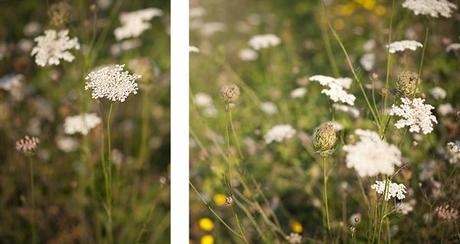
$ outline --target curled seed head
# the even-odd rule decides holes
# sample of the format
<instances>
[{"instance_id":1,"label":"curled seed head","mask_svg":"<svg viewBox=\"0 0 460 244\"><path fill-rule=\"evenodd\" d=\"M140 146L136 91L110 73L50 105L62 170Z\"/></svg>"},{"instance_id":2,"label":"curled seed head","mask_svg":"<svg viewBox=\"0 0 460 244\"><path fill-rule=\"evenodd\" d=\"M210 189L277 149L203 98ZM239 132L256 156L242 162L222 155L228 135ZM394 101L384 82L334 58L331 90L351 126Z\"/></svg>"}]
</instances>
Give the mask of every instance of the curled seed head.
<instances>
[{"instance_id":1,"label":"curled seed head","mask_svg":"<svg viewBox=\"0 0 460 244\"><path fill-rule=\"evenodd\" d=\"M232 85L225 85L221 88L220 92L223 100L225 103L229 105L235 103L238 99L240 95L240 90L238 86L234 84L230 84Z\"/></svg>"},{"instance_id":2,"label":"curled seed head","mask_svg":"<svg viewBox=\"0 0 460 244\"><path fill-rule=\"evenodd\" d=\"M332 149L335 144L337 139L336 132L334 126L332 122L326 122L322 124L315 130L315 131L313 135L313 143L315 150L316 150L321 153L326 153Z\"/></svg>"},{"instance_id":3,"label":"curled seed head","mask_svg":"<svg viewBox=\"0 0 460 244\"><path fill-rule=\"evenodd\" d=\"M63 1L51 5L48 11L48 13L50 20L50 24L51 26L59 28L64 26L64 25L70 21L72 10L71 6L65 1Z\"/></svg>"},{"instance_id":4,"label":"curled seed head","mask_svg":"<svg viewBox=\"0 0 460 244\"><path fill-rule=\"evenodd\" d=\"M416 73L409 71L402 71L399 75L396 84L396 89L399 95L400 95L404 97L409 97L413 95L417 92L417 87L420 82L420 79Z\"/></svg>"},{"instance_id":5,"label":"curled seed head","mask_svg":"<svg viewBox=\"0 0 460 244\"><path fill-rule=\"evenodd\" d=\"M37 149L40 142L40 141L37 137L33 137L25 136L25 137L16 141L16 150L20 152L25 153L27 154L32 153Z\"/></svg>"}]
</instances>

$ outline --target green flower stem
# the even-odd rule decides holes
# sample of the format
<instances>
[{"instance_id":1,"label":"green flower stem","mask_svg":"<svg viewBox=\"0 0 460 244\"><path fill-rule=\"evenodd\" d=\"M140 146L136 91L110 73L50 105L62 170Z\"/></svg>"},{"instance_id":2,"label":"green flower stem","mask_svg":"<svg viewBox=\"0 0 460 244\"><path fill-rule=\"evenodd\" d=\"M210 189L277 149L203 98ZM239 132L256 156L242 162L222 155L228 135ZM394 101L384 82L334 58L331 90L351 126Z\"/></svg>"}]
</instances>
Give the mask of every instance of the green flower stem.
<instances>
[{"instance_id":1,"label":"green flower stem","mask_svg":"<svg viewBox=\"0 0 460 244\"><path fill-rule=\"evenodd\" d=\"M31 243L33 244L37 243L36 229L35 212L35 197L34 190L35 186L34 181L34 170L32 158L31 156L28 156L29 172L30 189L31 207L32 207L31 212L31 236L32 240Z\"/></svg>"},{"instance_id":2,"label":"green flower stem","mask_svg":"<svg viewBox=\"0 0 460 244\"><path fill-rule=\"evenodd\" d=\"M323 213L324 217L326 221L327 231L327 235L330 235L331 233L330 222L329 216L328 199L328 192L327 185L328 181L327 170L327 157L325 156L322 157L323 175L323 208L324 206Z\"/></svg>"}]
</instances>

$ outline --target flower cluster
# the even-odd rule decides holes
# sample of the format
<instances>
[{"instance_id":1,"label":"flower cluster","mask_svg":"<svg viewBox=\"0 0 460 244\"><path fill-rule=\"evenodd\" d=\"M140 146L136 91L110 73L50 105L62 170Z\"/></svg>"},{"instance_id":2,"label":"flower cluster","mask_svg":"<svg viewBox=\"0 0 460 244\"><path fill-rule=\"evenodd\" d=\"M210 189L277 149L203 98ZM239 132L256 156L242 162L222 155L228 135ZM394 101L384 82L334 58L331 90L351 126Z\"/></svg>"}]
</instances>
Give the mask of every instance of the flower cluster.
<instances>
[{"instance_id":1,"label":"flower cluster","mask_svg":"<svg viewBox=\"0 0 460 244\"><path fill-rule=\"evenodd\" d=\"M288 243L293 244L297 244L302 243L302 236L300 234L296 233L290 233L290 235L288 236L286 236L286 241L287 239Z\"/></svg>"},{"instance_id":2,"label":"flower cluster","mask_svg":"<svg viewBox=\"0 0 460 244\"><path fill-rule=\"evenodd\" d=\"M403 52L401 51L410 50L416 51L415 50L420 47L421 48L424 46L421 43L413 40L404 40L400 41L396 41L391 43L386 47L388 48L390 53Z\"/></svg>"},{"instance_id":3,"label":"flower cluster","mask_svg":"<svg viewBox=\"0 0 460 244\"><path fill-rule=\"evenodd\" d=\"M392 181L387 180L386 182L382 181L376 181L375 184L371 185L371 189L374 189L377 193L381 195L385 193L384 198L386 200L388 200L392 198L396 198L400 200L405 199L406 188L403 184L399 184L391 182Z\"/></svg>"},{"instance_id":4,"label":"flower cluster","mask_svg":"<svg viewBox=\"0 0 460 244\"><path fill-rule=\"evenodd\" d=\"M403 7L413 11L415 15L428 15L435 18L442 16L448 18L452 16L453 10L457 9L456 5L446 0L405 0L402 5Z\"/></svg>"},{"instance_id":5,"label":"flower cluster","mask_svg":"<svg viewBox=\"0 0 460 244\"><path fill-rule=\"evenodd\" d=\"M26 153L30 153L34 152L37 148L40 142L40 141L37 137L33 137L25 136L25 137L16 141L16 150L20 152Z\"/></svg>"},{"instance_id":6,"label":"flower cluster","mask_svg":"<svg viewBox=\"0 0 460 244\"><path fill-rule=\"evenodd\" d=\"M119 101L123 103L130 94L137 94L138 85L135 81L141 77L135 74L129 74L129 72L124 70L124 65L109 65L97 69L88 74L86 78L87 81L85 86L85 90L91 89L93 99L106 98L113 102Z\"/></svg>"},{"instance_id":7,"label":"flower cluster","mask_svg":"<svg viewBox=\"0 0 460 244\"><path fill-rule=\"evenodd\" d=\"M257 35L252 37L248 42L249 46L256 50L259 50L264 48L273 47L278 45L281 43L281 39L277 36L273 34L265 34L261 35Z\"/></svg>"},{"instance_id":8,"label":"flower cluster","mask_svg":"<svg viewBox=\"0 0 460 244\"><path fill-rule=\"evenodd\" d=\"M283 140L291 138L295 135L296 131L291 125L287 124L281 124L273 127L267 132L264 138L267 145L275 141L276 142L282 142Z\"/></svg>"},{"instance_id":9,"label":"flower cluster","mask_svg":"<svg viewBox=\"0 0 460 244\"><path fill-rule=\"evenodd\" d=\"M440 206L436 207L435 212L438 217L444 220L451 221L458 219L460 215L459 216L459 211L455 209L450 207L449 205L444 205L446 206Z\"/></svg>"},{"instance_id":10,"label":"flower cluster","mask_svg":"<svg viewBox=\"0 0 460 244\"><path fill-rule=\"evenodd\" d=\"M59 65L61 59L71 63L74 60L75 56L67 50L76 49L77 51L80 47L77 37L70 39L68 35L69 31L65 29L58 32L54 30L46 30L44 36L39 36L34 39L37 44L31 51L31 55L34 56L35 54L35 61L39 66L54 65Z\"/></svg>"},{"instance_id":11,"label":"flower cluster","mask_svg":"<svg viewBox=\"0 0 460 244\"><path fill-rule=\"evenodd\" d=\"M128 38L137 37L141 35L144 31L150 28L151 24L147 22L153 18L161 15L164 13L160 9L153 8L149 8L126 13L122 13L119 18L120 22L123 25L115 29L114 33L117 40L120 40Z\"/></svg>"},{"instance_id":12,"label":"flower cluster","mask_svg":"<svg viewBox=\"0 0 460 244\"><path fill-rule=\"evenodd\" d=\"M437 120L431 111L434 107L428 104L424 104L425 100L421 98L415 98L411 100L407 98L401 98L402 104L398 106L393 105L390 111L390 115L402 117L402 119L398 120L394 125L399 129L405 127L409 127L409 131L412 132L418 133L421 131L425 134L429 134L433 129L433 125L437 124Z\"/></svg>"},{"instance_id":13,"label":"flower cluster","mask_svg":"<svg viewBox=\"0 0 460 244\"><path fill-rule=\"evenodd\" d=\"M335 78L327 76L319 75L314 75L309 78L310 81L315 81L319 82L322 86L326 86L328 88L322 90L321 93L326 94L332 101L345 103L353 106L356 98L354 95L346 93L348 92L345 90L350 88L353 79L347 78Z\"/></svg>"},{"instance_id":14,"label":"flower cluster","mask_svg":"<svg viewBox=\"0 0 460 244\"><path fill-rule=\"evenodd\" d=\"M87 113L83 114L74 116L70 116L65 119L64 126L64 132L67 134L71 134L80 133L83 135L87 135L91 129L95 128L95 127L101 123L101 120L96 114L92 113Z\"/></svg>"},{"instance_id":15,"label":"flower cluster","mask_svg":"<svg viewBox=\"0 0 460 244\"><path fill-rule=\"evenodd\" d=\"M346 164L348 168L354 168L361 177L371 176L375 176L379 174L389 175L394 173L395 166L399 166L402 164L401 159L401 152L396 146L389 144L381 139L378 134L372 131L357 129L355 133L360 137L360 141L355 144L345 145L342 149L347 152L346 159Z\"/></svg>"}]
</instances>

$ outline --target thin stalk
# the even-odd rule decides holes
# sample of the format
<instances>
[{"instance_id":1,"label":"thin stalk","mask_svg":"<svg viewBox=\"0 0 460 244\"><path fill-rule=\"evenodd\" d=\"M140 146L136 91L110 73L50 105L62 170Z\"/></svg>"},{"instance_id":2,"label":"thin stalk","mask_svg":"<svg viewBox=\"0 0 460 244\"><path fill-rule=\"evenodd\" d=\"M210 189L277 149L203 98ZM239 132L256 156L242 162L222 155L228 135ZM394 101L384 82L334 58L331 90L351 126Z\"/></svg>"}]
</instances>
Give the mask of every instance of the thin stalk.
<instances>
[{"instance_id":1,"label":"thin stalk","mask_svg":"<svg viewBox=\"0 0 460 244\"><path fill-rule=\"evenodd\" d=\"M224 219L217 214L214 210L208 203L201 195L193 184L192 182L189 182L190 187L192 188L202 202L214 215L230 232L243 240L245 238L242 236L236 231L231 228L229 224L226 223Z\"/></svg>"},{"instance_id":2,"label":"thin stalk","mask_svg":"<svg viewBox=\"0 0 460 244\"><path fill-rule=\"evenodd\" d=\"M327 170L327 157L322 157L323 175L323 202L324 206L323 213L325 216L326 223L328 236L331 232L330 225L329 215L328 200L328 192L327 185L328 181Z\"/></svg>"},{"instance_id":3,"label":"thin stalk","mask_svg":"<svg viewBox=\"0 0 460 244\"><path fill-rule=\"evenodd\" d=\"M36 230L35 211L35 197L34 190L35 186L34 181L34 169L32 160L31 156L28 156L29 170L29 178L31 190L30 196L31 200L31 208L32 206L31 215L31 232L32 242L30 243L35 244L37 241Z\"/></svg>"},{"instance_id":4,"label":"thin stalk","mask_svg":"<svg viewBox=\"0 0 460 244\"><path fill-rule=\"evenodd\" d=\"M243 153L242 153L240 144L238 143L238 139L235 128L234 128L232 116L232 115L230 108L228 112L229 116L229 122L233 137L234 137L234 141L238 151L241 158L243 158Z\"/></svg>"},{"instance_id":5,"label":"thin stalk","mask_svg":"<svg viewBox=\"0 0 460 244\"><path fill-rule=\"evenodd\" d=\"M140 140L139 161L139 166L142 166L147 156L148 140L147 142L149 131L149 122L148 118L149 114L149 101L148 96L149 98L149 93L146 88L143 93L142 96L142 112L141 131Z\"/></svg>"},{"instance_id":6,"label":"thin stalk","mask_svg":"<svg viewBox=\"0 0 460 244\"><path fill-rule=\"evenodd\" d=\"M382 113L383 113L387 105L387 101L389 88L389 80L391 64L391 54L388 49L387 54L387 61L386 74L385 89L386 89L384 97L384 104L382 109ZM395 0L392 0L392 4L390 20L389 32L388 39L388 44L389 46L392 40L393 20L395 5Z\"/></svg>"},{"instance_id":7,"label":"thin stalk","mask_svg":"<svg viewBox=\"0 0 460 244\"><path fill-rule=\"evenodd\" d=\"M325 23L327 19L326 12L325 8L323 8L323 15L320 19L320 24L321 34L325 48L326 48L326 53L333 72L335 77L339 77L340 75L338 68L333 55L330 39L326 23Z\"/></svg>"},{"instance_id":8,"label":"thin stalk","mask_svg":"<svg viewBox=\"0 0 460 244\"><path fill-rule=\"evenodd\" d=\"M107 178L106 183L106 203L107 217L108 239L109 243L113 243L113 233L112 210L112 174L111 151L111 119L113 108L113 103L110 103L109 111L108 112L106 124L107 130L107 151L106 172L105 177Z\"/></svg>"},{"instance_id":9,"label":"thin stalk","mask_svg":"<svg viewBox=\"0 0 460 244\"><path fill-rule=\"evenodd\" d=\"M429 30L429 22L426 26L424 41L423 46L421 59L418 72L418 76L421 77L423 68L424 59L426 51L426 48L428 44Z\"/></svg>"}]
</instances>

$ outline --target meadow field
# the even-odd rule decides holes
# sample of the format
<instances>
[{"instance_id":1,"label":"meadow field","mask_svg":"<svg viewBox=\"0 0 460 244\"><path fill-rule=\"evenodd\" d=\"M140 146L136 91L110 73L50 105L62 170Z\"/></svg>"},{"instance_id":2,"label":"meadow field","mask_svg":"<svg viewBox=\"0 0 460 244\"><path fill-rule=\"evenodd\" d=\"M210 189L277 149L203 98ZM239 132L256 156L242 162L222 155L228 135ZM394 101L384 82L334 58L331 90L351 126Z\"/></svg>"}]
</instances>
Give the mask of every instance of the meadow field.
<instances>
[{"instance_id":1,"label":"meadow field","mask_svg":"<svg viewBox=\"0 0 460 244\"><path fill-rule=\"evenodd\" d=\"M170 74L169 1L156 0L148 1L99 0L95 1L46 1L22 0L18 1L0 1L0 142L0 243L169 243L169 166L170 162L169 94Z\"/></svg>"},{"instance_id":2,"label":"meadow field","mask_svg":"<svg viewBox=\"0 0 460 244\"><path fill-rule=\"evenodd\" d=\"M455 0L341 0L307 1L285 0L256 1L192 0L190 10L190 158L190 243L460 243L460 176L458 170L460 162L460 26L459 1Z\"/></svg>"}]
</instances>

